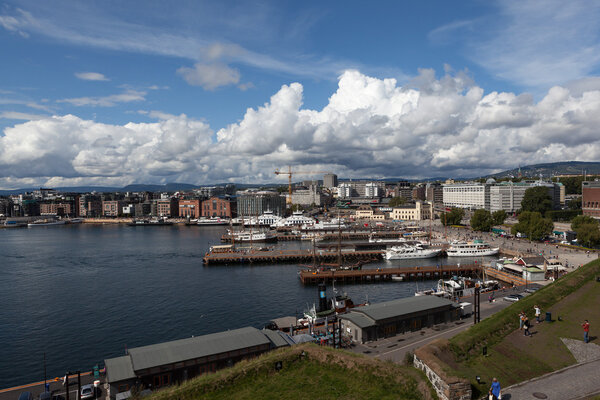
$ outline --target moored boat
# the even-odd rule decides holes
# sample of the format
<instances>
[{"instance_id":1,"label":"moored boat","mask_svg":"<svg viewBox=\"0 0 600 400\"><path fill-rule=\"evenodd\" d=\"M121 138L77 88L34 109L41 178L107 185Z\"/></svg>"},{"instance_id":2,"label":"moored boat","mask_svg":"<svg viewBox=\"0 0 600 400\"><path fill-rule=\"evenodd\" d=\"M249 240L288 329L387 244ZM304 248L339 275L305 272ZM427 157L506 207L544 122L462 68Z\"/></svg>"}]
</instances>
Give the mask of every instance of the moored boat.
<instances>
[{"instance_id":1,"label":"moored boat","mask_svg":"<svg viewBox=\"0 0 600 400\"><path fill-rule=\"evenodd\" d=\"M65 225L67 221L63 220L50 220L44 219L42 220L38 220L27 224L28 227L53 226L56 225Z\"/></svg>"},{"instance_id":2,"label":"moored boat","mask_svg":"<svg viewBox=\"0 0 600 400\"><path fill-rule=\"evenodd\" d=\"M405 244L398 246L393 246L385 251L385 257L387 260L406 259L432 258L437 256L441 253L441 249L434 249L426 248L420 244L411 245Z\"/></svg>"},{"instance_id":3,"label":"moored boat","mask_svg":"<svg viewBox=\"0 0 600 400\"><path fill-rule=\"evenodd\" d=\"M487 243L481 240L475 240L472 242L462 242L456 241L452 242L446 252L449 257L457 257L480 256L488 256L495 255L499 253L499 248L493 248Z\"/></svg>"}]
</instances>

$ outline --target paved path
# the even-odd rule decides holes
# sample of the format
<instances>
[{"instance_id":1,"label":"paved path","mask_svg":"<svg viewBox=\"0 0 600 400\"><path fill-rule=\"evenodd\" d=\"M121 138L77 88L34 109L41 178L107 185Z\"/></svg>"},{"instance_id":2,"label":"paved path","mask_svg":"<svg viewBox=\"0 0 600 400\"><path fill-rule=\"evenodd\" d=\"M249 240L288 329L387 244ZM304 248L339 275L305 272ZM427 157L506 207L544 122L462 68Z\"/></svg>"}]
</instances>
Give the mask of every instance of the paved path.
<instances>
[{"instance_id":1,"label":"paved path","mask_svg":"<svg viewBox=\"0 0 600 400\"><path fill-rule=\"evenodd\" d=\"M587 363L577 364L549 374L518 384L512 386L502 390L502 400L527 400L531 399L564 400L575 400L588 398L592 396L600 394L600 360L596 360Z\"/></svg>"}]
</instances>

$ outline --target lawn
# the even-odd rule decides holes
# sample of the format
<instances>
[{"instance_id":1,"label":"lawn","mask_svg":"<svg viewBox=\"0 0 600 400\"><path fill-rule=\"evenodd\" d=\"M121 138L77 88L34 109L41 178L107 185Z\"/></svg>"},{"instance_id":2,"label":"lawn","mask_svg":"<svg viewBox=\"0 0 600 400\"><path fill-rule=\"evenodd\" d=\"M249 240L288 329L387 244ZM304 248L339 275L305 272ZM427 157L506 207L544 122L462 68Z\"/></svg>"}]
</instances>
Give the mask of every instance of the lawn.
<instances>
[{"instance_id":1,"label":"lawn","mask_svg":"<svg viewBox=\"0 0 600 400\"><path fill-rule=\"evenodd\" d=\"M585 318L592 323L591 336L592 342L600 343L594 332L594 326L600 327L600 283L595 281L595 277L600 274L600 261L594 261L534 294L528 296L488 319L450 340L450 351L441 358L447 365L448 372L469 379L472 383L475 395L478 396L488 389L492 377L496 377L506 386L554 371L575 363L576 361L560 338L583 339L581 324ZM521 310L527 312L532 323L532 337L526 337L518 327L519 323L518 314ZM552 315L552 322L535 323L533 306L538 303L542 309L542 317L548 310ZM482 381L479 385L475 379L479 375ZM486 347L487 355L483 356L483 347Z\"/></svg>"},{"instance_id":2,"label":"lawn","mask_svg":"<svg viewBox=\"0 0 600 400\"><path fill-rule=\"evenodd\" d=\"M164 399L288 399L399 399L429 399L436 398L435 392L423 374L415 369L364 357L343 351L323 348L313 345L302 345L269 353L254 360L244 361L231 368L197 378L184 383L158 392L147 399L153 400ZM275 367L278 360L282 362L282 369L278 372Z\"/></svg>"}]
</instances>

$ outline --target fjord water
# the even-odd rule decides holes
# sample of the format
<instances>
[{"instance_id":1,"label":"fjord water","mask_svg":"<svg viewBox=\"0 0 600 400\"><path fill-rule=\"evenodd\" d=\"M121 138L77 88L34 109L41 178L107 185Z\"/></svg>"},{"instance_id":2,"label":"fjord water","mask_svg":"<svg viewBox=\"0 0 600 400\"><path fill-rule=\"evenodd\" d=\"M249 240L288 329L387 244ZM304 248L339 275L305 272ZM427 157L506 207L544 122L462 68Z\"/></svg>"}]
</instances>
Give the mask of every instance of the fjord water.
<instances>
[{"instance_id":1,"label":"fjord water","mask_svg":"<svg viewBox=\"0 0 600 400\"><path fill-rule=\"evenodd\" d=\"M299 265L269 265L203 266L201 260L210 245L219 243L224 227L188 227L184 226L134 227L119 225L85 225L76 225L0 230L0 389L43 379L43 352L46 352L48 377L62 376L68 370L87 371L107 358L123 355L128 348L248 326L261 327L272 318L300 313L316 300L316 287L302 286L297 275ZM412 296L417 286L416 282L399 282L340 286L338 292L346 292L357 302L377 302ZM368 267L385 267L403 265L430 265L440 263L439 258L431 260L380 262ZM290 242L281 245L288 247L311 247L310 243ZM434 282L420 282L418 286L429 288ZM457 259L451 263L470 261Z\"/></svg>"}]
</instances>

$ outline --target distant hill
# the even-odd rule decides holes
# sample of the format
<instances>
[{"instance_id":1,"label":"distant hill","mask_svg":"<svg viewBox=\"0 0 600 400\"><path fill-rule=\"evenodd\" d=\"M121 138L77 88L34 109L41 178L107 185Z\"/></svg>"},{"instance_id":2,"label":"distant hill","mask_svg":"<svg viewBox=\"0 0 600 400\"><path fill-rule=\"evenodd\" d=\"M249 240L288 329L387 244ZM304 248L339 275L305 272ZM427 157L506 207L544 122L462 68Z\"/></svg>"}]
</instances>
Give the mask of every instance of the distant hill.
<instances>
[{"instance_id":1,"label":"distant hill","mask_svg":"<svg viewBox=\"0 0 600 400\"><path fill-rule=\"evenodd\" d=\"M600 174L600 162L590 162L568 161L566 162L560 162L539 164L523 166L520 167L521 175L529 177L538 177L541 175L544 177L551 177L557 175L582 175L584 170L587 175L593 175ZM490 175L487 177L501 178L503 177L518 176L519 172L519 168L515 168L513 169Z\"/></svg>"}]
</instances>

